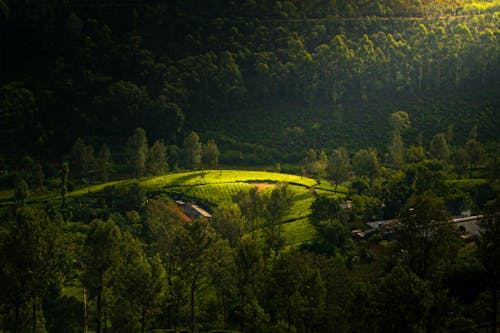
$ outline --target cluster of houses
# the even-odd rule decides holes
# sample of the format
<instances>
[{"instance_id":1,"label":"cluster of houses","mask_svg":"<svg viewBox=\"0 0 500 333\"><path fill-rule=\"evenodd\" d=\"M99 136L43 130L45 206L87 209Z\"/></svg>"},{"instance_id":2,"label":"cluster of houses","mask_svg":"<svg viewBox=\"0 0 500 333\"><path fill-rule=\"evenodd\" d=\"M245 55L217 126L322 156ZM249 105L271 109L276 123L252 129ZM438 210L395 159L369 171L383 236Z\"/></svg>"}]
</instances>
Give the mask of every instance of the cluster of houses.
<instances>
[{"instance_id":1,"label":"cluster of houses","mask_svg":"<svg viewBox=\"0 0 500 333\"><path fill-rule=\"evenodd\" d=\"M399 223L398 219L391 219L389 220L384 220L369 222L365 224L368 226L367 230L363 231L359 229L352 230L353 237L358 238L364 238L374 233L379 232L384 238L391 239L395 230ZM477 215L475 216L463 216L455 217L450 220L451 225L456 229L457 233L459 233L461 238L466 239L479 235L481 231L479 223L483 216L484 215Z\"/></svg>"},{"instance_id":2,"label":"cluster of houses","mask_svg":"<svg viewBox=\"0 0 500 333\"><path fill-rule=\"evenodd\" d=\"M352 237L363 239L374 233L379 233L383 237L390 240L392 237L395 230L400 223L398 219L391 219L387 220L383 220L370 222L366 222L367 228L365 231L358 229L352 231ZM479 235L481 231L479 223L483 216L482 215L470 216L465 215L465 216L454 217L450 221L460 235L461 238L467 239ZM212 219L212 215L196 203L176 200L176 203L183 209L183 219L187 222L200 218L204 218L210 221ZM353 207L353 201L348 200L340 206L345 209L349 209Z\"/></svg>"}]
</instances>

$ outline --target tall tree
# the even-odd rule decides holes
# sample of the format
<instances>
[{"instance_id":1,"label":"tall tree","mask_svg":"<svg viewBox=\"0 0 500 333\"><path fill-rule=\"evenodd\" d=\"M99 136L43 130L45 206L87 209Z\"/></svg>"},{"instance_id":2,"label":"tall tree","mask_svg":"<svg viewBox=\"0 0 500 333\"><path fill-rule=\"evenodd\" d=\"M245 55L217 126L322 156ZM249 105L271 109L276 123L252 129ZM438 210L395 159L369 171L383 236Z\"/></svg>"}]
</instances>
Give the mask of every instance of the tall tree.
<instances>
[{"instance_id":1,"label":"tall tree","mask_svg":"<svg viewBox=\"0 0 500 333\"><path fill-rule=\"evenodd\" d=\"M262 258L262 250L255 239L247 235L240 240L237 249L236 266L237 264L237 280L240 302L240 331L246 331L246 326L247 314L245 310L247 307L248 300L256 290L254 286L259 280L262 274L263 261Z\"/></svg>"},{"instance_id":2,"label":"tall tree","mask_svg":"<svg viewBox=\"0 0 500 333\"><path fill-rule=\"evenodd\" d=\"M393 131L400 133L404 130L410 127L410 121L408 113L404 111L397 111L390 114L390 122L393 129Z\"/></svg>"},{"instance_id":3,"label":"tall tree","mask_svg":"<svg viewBox=\"0 0 500 333\"><path fill-rule=\"evenodd\" d=\"M433 304L433 294L431 290L430 284L403 266L398 265L389 273L384 276L377 287L377 292L375 299L377 317L376 321L381 331L389 332L420 332L426 330L431 319L431 312Z\"/></svg>"},{"instance_id":4,"label":"tall tree","mask_svg":"<svg viewBox=\"0 0 500 333\"><path fill-rule=\"evenodd\" d=\"M497 197L496 199L489 203L487 209L483 218L480 222L481 232L478 243L479 256L488 273L488 286L492 294L492 303L491 332L497 332L498 320L498 287L500 284L500 197Z\"/></svg>"},{"instance_id":5,"label":"tall tree","mask_svg":"<svg viewBox=\"0 0 500 333\"><path fill-rule=\"evenodd\" d=\"M157 140L150 148L148 152L147 165L147 169L149 174L154 175L160 175L166 173L168 169L167 156L166 150L167 150L166 146L161 142Z\"/></svg>"},{"instance_id":6,"label":"tall tree","mask_svg":"<svg viewBox=\"0 0 500 333\"><path fill-rule=\"evenodd\" d=\"M17 207L23 207L29 195L29 190L27 182L23 179L19 179L16 183L14 191L14 201Z\"/></svg>"},{"instance_id":7,"label":"tall tree","mask_svg":"<svg viewBox=\"0 0 500 333\"><path fill-rule=\"evenodd\" d=\"M120 257L119 262L115 271L115 282L112 287L115 292L119 297L118 304L115 315L116 323L112 326L118 328L123 325L123 329L128 328L131 332L138 326L140 326L140 331L144 332L147 326L147 317L153 307L157 305L166 289L166 273L159 256L147 257L143 249L143 245L139 241L129 234L125 234ZM138 317L139 325L135 321ZM129 304L125 308L123 304Z\"/></svg>"},{"instance_id":8,"label":"tall tree","mask_svg":"<svg viewBox=\"0 0 500 333\"><path fill-rule=\"evenodd\" d=\"M103 144L100 149L99 151L96 159L97 163L97 171L101 180L105 182L109 180L109 177L113 169L113 162L109 148L106 144Z\"/></svg>"},{"instance_id":9,"label":"tall tree","mask_svg":"<svg viewBox=\"0 0 500 333\"><path fill-rule=\"evenodd\" d=\"M184 163L188 169L196 169L200 165L202 152L201 149L201 145L198 134L194 132L192 132L184 139L183 143Z\"/></svg>"},{"instance_id":10,"label":"tall tree","mask_svg":"<svg viewBox=\"0 0 500 333\"><path fill-rule=\"evenodd\" d=\"M202 153L202 158L203 164L212 169L217 169L219 160L219 157L220 153L216 143L215 140L211 139L207 141L207 143L203 146Z\"/></svg>"},{"instance_id":11,"label":"tall tree","mask_svg":"<svg viewBox=\"0 0 500 333\"><path fill-rule=\"evenodd\" d=\"M392 139L389 146L389 154L392 166L398 169L402 167L404 162L405 153L404 144L400 134L398 132L394 132L392 136Z\"/></svg>"},{"instance_id":12,"label":"tall tree","mask_svg":"<svg viewBox=\"0 0 500 333\"><path fill-rule=\"evenodd\" d=\"M445 208L443 200L435 195L431 192L427 192L422 194L411 197L401 211L400 216L401 223L398 235L400 248L403 258L411 269L419 276L425 279L440 276L446 267L453 259L456 254L456 249L448 213Z\"/></svg>"},{"instance_id":13,"label":"tall tree","mask_svg":"<svg viewBox=\"0 0 500 333\"><path fill-rule=\"evenodd\" d=\"M437 133L432 139L430 145L431 152L435 158L445 161L447 161L450 155L450 150L444 133Z\"/></svg>"},{"instance_id":14,"label":"tall tree","mask_svg":"<svg viewBox=\"0 0 500 333\"><path fill-rule=\"evenodd\" d=\"M245 219L240 210L239 206L235 202L230 204L222 204L218 206L214 212L213 217L213 224L214 228L223 238L228 240L230 245L234 247L237 245L244 230L245 226Z\"/></svg>"},{"instance_id":15,"label":"tall tree","mask_svg":"<svg viewBox=\"0 0 500 333\"><path fill-rule=\"evenodd\" d=\"M128 138L125 150L128 157L128 162L130 171L134 173L136 177L141 177L145 175L146 169L146 162L148 154L148 144L145 130L142 128L136 128L134 134Z\"/></svg>"},{"instance_id":16,"label":"tall tree","mask_svg":"<svg viewBox=\"0 0 500 333\"><path fill-rule=\"evenodd\" d=\"M93 147L90 145L86 145L84 141L79 137L75 142L71 149L72 169L76 177L80 177L85 178L90 176L91 171L96 167L96 161Z\"/></svg>"},{"instance_id":17,"label":"tall tree","mask_svg":"<svg viewBox=\"0 0 500 333\"><path fill-rule=\"evenodd\" d=\"M69 166L67 162L62 163L62 168L60 176L60 181L61 179L60 186L60 192L62 200L61 207L65 208L66 200L67 186L68 182L69 170Z\"/></svg>"},{"instance_id":18,"label":"tall tree","mask_svg":"<svg viewBox=\"0 0 500 333\"><path fill-rule=\"evenodd\" d=\"M328 159L328 163L326 171L328 179L332 180L335 184L335 191L336 193L338 184L347 179L349 175L350 169L350 161L348 153L345 148L340 148L335 150L334 150Z\"/></svg>"},{"instance_id":19,"label":"tall tree","mask_svg":"<svg viewBox=\"0 0 500 333\"><path fill-rule=\"evenodd\" d=\"M252 231L257 228L261 218L264 216L265 201L263 197L259 192L258 187L254 187L247 191L241 191L236 194L232 199L239 207L241 212L245 218L248 224L245 227L245 231L248 232Z\"/></svg>"},{"instance_id":20,"label":"tall tree","mask_svg":"<svg viewBox=\"0 0 500 333\"><path fill-rule=\"evenodd\" d=\"M102 315L104 290L109 284L108 278L109 274L115 267L119 258L119 251L121 239L121 235L120 231L113 220L104 221L97 218L91 222L85 241L84 248L84 254L85 258L84 263L85 270L84 283L95 295L97 299L95 321L96 319L96 332L101 333L103 325L103 320Z\"/></svg>"},{"instance_id":21,"label":"tall tree","mask_svg":"<svg viewBox=\"0 0 500 333\"><path fill-rule=\"evenodd\" d=\"M366 176L371 180L379 175L379 164L377 154L374 149L362 149L355 153L352 162L353 171L358 175L361 176Z\"/></svg>"},{"instance_id":22,"label":"tall tree","mask_svg":"<svg viewBox=\"0 0 500 333\"><path fill-rule=\"evenodd\" d=\"M483 147L481 143L475 139L471 138L466 142L465 147L465 151L467 155L469 163L469 177L472 177L473 172L477 169L477 166L483 162L485 156L485 152Z\"/></svg>"},{"instance_id":23,"label":"tall tree","mask_svg":"<svg viewBox=\"0 0 500 333\"><path fill-rule=\"evenodd\" d=\"M203 281L210 281L213 277L212 273L220 269L224 266L228 264L227 260L221 255L228 252L222 249L229 246L227 242L221 240L205 220L195 220L185 225L187 233L182 245L182 261L181 263L183 279L187 282L189 293L190 318L189 320L191 332L195 332L196 322L196 299L197 293Z\"/></svg>"},{"instance_id":24,"label":"tall tree","mask_svg":"<svg viewBox=\"0 0 500 333\"><path fill-rule=\"evenodd\" d=\"M272 250L275 250L279 248L281 244L281 223L291 207L294 199L294 194L287 183L279 183L276 188L272 191L270 196L266 203L266 207L265 209L266 215L267 229L269 232L269 245Z\"/></svg>"},{"instance_id":25,"label":"tall tree","mask_svg":"<svg viewBox=\"0 0 500 333\"><path fill-rule=\"evenodd\" d=\"M39 307L41 299L49 284L58 282L62 272L66 259L60 226L53 220L44 211L28 207L20 209L17 213L16 221L8 224L8 232L7 236L0 246L0 282L2 286L0 293L3 303L13 307L15 315L13 327L14 332L20 332L20 307L31 300L33 306L32 321L33 332L37 331L37 316L36 312Z\"/></svg>"}]
</instances>

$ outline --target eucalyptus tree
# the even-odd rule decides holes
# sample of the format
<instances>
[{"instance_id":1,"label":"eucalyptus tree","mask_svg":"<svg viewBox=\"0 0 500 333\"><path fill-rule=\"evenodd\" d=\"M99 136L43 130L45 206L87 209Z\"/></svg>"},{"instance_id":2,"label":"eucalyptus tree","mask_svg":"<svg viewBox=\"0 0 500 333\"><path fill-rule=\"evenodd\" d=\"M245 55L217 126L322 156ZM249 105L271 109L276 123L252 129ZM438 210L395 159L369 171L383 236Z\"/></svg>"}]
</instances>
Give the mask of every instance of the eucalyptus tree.
<instances>
[{"instance_id":1,"label":"eucalyptus tree","mask_svg":"<svg viewBox=\"0 0 500 333\"><path fill-rule=\"evenodd\" d=\"M294 194L287 183L279 183L275 189L271 193L265 204L265 208L266 226L267 226L269 246L271 250L275 250L279 248L282 242L281 235L281 224L284 218L289 211L294 201Z\"/></svg>"},{"instance_id":2,"label":"eucalyptus tree","mask_svg":"<svg viewBox=\"0 0 500 333\"><path fill-rule=\"evenodd\" d=\"M338 148L333 151L330 155L328 159L328 164L326 170L327 177L335 183L335 193L337 190L338 184L347 179L351 170L349 154L345 148Z\"/></svg>"},{"instance_id":3,"label":"eucalyptus tree","mask_svg":"<svg viewBox=\"0 0 500 333\"><path fill-rule=\"evenodd\" d=\"M352 79L349 76L353 69L355 56L354 50L350 48L346 42L345 37L341 35L337 35L330 41L329 45L331 52L333 62L332 67L333 82L330 88L331 92L331 103L334 110L336 111L337 102L343 95L345 91L345 86L349 79Z\"/></svg>"},{"instance_id":4,"label":"eucalyptus tree","mask_svg":"<svg viewBox=\"0 0 500 333\"><path fill-rule=\"evenodd\" d=\"M148 153L148 145L146 133L143 128L136 128L133 135L128 138L125 149L126 154L128 158L129 170L134 173L137 178L141 177L145 175L146 169L146 164Z\"/></svg>"},{"instance_id":5,"label":"eucalyptus tree","mask_svg":"<svg viewBox=\"0 0 500 333\"><path fill-rule=\"evenodd\" d=\"M399 253L404 261L410 268L414 272L420 277L424 279L439 278L444 272L448 264L452 262L457 253L457 244L453 235L452 228L449 219L449 214L445 208L444 201L431 192L426 192L411 197L402 209L400 213L400 225L398 231L398 236Z\"/></svg>"},{"instance_id":6,"label":"eucalyptus tree","mask_svg":"<svg viewBox=\"0 0 500 333\"><path fill-rule=\"evenodd\" d=\"M188 169L194 169L198 168L201 162L202 152L201 144L199 138L198 134L196 132L192 132L184 139L183 143L184 163Z\"/></svg>"},{"instance_id":7,"label":"eucalyptus tree","mask_svg":"<svg viewBox=\"0 0 500 333\"><path fill-rule=\"evenodd\" d=\"M43 296L51 283L58 283L62 277L64 267L67 263L62 231L56 220L51 219L45 211L33 208L25 207L18 210L15 221L7 221L7 234L0 244L0 283L2 287L0 291L1 301L7 308L12 308L14 315L13 332L21 332L20 317L22 307L30 301L32 306L32 331L37 332L37 312L41 307Z\"/></svg>"},{"instance_id":8,"label":"eucalyptus tree","mask_svg":"<svg viewBox=\"0 0 500 333\"><path fill-rule=\"evenodd\" d=\"M228 243L220 238L206 220L194 220L185 225L186 232L178 245L183 249L180 253L182 259L181 264L182 271L181 278L186 281L189 297L189 324L191 332L195 332L196 322L196 307L197 294L204 281L209 282L213 281L214 274L218 273L222 269L231 264L233 259L231 253L227 248L229 247Z\"/></svg>"},{"instance_id":9,"label":"eucalyptus tree","mask_svg":"<svg viewBox=\"0 0 500 333\"><path fill-rule=\"evenodd\" d=\"M220 152L215 141L216 140L211 139L207 141L207 142L202 148L202 160L204 165L211 169L217 169L219 161Z\"/></svg>"},{"instance_id":10,"label":"eucalyptus tree","mask_svg":"<svg viewBox=\"0 0 500 333\"><path fill-rule=\"evenodd\" d=\"M167 149L165 145L161 141L157 140L149 149L147 159L146 166L148 173L155 176L165 174L168 170L167 153Z\"/></svg>"},{"instance_id":11,"label":"eucalyptus tree","mask_svg":"<svg viewBox=\"0 0 500 333\"><path fill-rule=\"evenodd\" d=\"M497 332L498 320L498 287L500 283L500 201L500 197L498 197L488 205L485 215L480 222L481 232L478 242L478 253L481 261L487 272L487 283L492 295L491 314L490 323L491 321L491 332Z\"/></svg>"},{"instance_id":12,"label":"eucalyptus tree","mask_svg":"<svg viewBox=\"0 0 500 333\"><path fill-rule=\"evenodd\" d=\"M357 151L354 156L352 160L352 164L353 170L357 176L365 176L372 180L378 176L380 167L376 150L372 149L362 149Z\"/></svg>"},{"instance_id":13,"label":"eucalyptus tree","mask_svg":"<svg viewBox=\"0 0 500 333\"><path fill-rule=\"evenodd\" d=\"M449 159L450 154L450 150L447 142L444 133L437 133L432 139L430 145L431 152L435 158L445 161Z\"/></svg>"},{"instance_id":14,"label":"eucalyptus tree","mask_svg":"<svg viewBox=\"0 0 500 333\"><path fill-rule=\"evenodd\" d=\"M94 150L92 146L86 144L81 138L77 138L77 139L71 149L71 160L72 170L75 176L85 178L89 176L91 171L96 167L96 160Z\"/></svg>"},{"instance_id":15,"label":"eucalyptus tree","mask_svg":"<svg viewBox=\"0 0 500 333\"><path fill-rule=\"evenodd\" d=\"M110 287L110 278L112 270L116 268L119 258L121 238L121 232L113 220L105 221L98 219L92 221L89 227L84 246L84 267L85 271L83 282L96 297L96 312L95 316L96 326L96 332L101 333L103 326L102 312L105 300L103 299L105 288Z\"/></svg>"},{"instance_id":16,"label":"eucalyptus tree","mask_svg":"<svg viewBox=\"0 0 500 333\"><path fill-rule=\"evenodd\" d=\"M111 155L111 153L109 148L106 144L102 144L100 149L96 158L97 165L96 167L101 181L108 181L110 176L113 169L113 161Z\"/></svg>"},{"instance_id":17,"label":"eucalyptus tree","mask_svg":"<svg viewBox=\"0 0 500 333\"><path fill-rule=\"evenodd\" d=\"M374 45L368 35L364 34L359 42L356 51L356 57L357 61L356 66L356 73L358 77L359 83L360 98L364 101L368 101L368 85L371 78L371 69L373 65L376 61L376 55Z\"/></svg>"},{"instance_id":18,"label":"eucalyptus tree","mask_svg":"<svg viewBox=\"0 0 500 333\"><path fill-rule=\"evenodd\" d=\"M135 331L139 326L141 332L144 332L147 326L148 316L154 307L158 306L167 286L165 269L158 255L152 256L147 256L144 249L144 245L130 234L125 234L120 252L120 256L117 263L117 267L114 272L114 283L112 287L114 294L117 299L113 316L114 321L113 326L116 330L122 326L130 331Z\"/></svg>"}]
</instances>

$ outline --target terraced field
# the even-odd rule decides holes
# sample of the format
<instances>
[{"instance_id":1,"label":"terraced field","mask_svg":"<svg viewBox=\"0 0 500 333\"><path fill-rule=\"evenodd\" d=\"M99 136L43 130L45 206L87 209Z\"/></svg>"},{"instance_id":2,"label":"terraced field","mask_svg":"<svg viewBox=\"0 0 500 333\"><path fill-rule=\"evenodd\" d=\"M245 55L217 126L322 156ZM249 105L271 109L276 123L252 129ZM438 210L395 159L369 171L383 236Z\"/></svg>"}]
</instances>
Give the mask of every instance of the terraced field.
<instances>
[{"instance_id":1,"label":"terraced field","mask_svg":"<svg viewBox=\"0 0 500 333\"><path fill-rule=\"evenodd\" d=\"M309 241L314 237L315 231L310 224L308 218L311 213L311 205L316 195L336 196L345 194L347 190L344 186L338 186L336 194L333 186L325 181L318 182L314 179L295 175L260 171L230 170L210 170L203 172L199 171L169 174L162 176L145 178L138 180L139 184L146 189L153 195L167 194L169 196L197 202L209 210L213 210L219 205L226 202L231 202L233 196L243 190L249 190L255 186L264 195L271 192L278 182L287 182L294 194L294 202L287 216L283 219L282 232L287 245L294 246ZM68 202L85 198L97 197L109 186L120 187L130 185L135 180L123 180L94 185L76 190L67 194ZM35 196L29 199L30 204L37 204L50 202L57 203L60 199L60 195L56 193L39 196ZM6 204L7 196L2 202Z\"/></svg>"}]
</instances>

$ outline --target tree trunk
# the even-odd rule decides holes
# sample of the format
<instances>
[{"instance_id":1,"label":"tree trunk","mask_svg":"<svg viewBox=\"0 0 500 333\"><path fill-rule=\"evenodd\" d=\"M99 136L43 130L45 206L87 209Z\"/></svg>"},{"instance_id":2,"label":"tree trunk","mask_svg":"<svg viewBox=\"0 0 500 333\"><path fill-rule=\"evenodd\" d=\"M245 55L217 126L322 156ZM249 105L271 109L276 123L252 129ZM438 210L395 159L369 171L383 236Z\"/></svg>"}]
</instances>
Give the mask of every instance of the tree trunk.
<instances>
[{"instance_id":1,"label":"tree trunk","mask_svg":"<svg viewBox=\"0 0 500 333\"><path fill-rule=\"evenodd\" d=\"M108 311L104 310L104 318L103 323L104 333L107 333L107 312Z\"/></svg>"},{"instance_id":2,"label":"tree trunk","mask_svg":"<svg viewBox=\"0 0 500 333\"><path fill-rule=\"evenodd\" d=\"M35 333L36 333L36 327L37 329L36 320L36 296L33 296L32 301L32 332Z\"/></svg>"},{"instance_id":3,"label":"tree trunk","mask_svg":"<svg viewBox=\"0 0 500 333\"><path fill-rule=\"evenodd\" d=\"M134 332L133 317L133 302L130 302L130 308L129 325L129 329L130 333L132 333Z\"/></svg>"},{"instance_id":4,"label":"tree trunk","mask_svg":"<svg viewBox=\"0 0 500 333\"><path fill-rule=\"evenodd\" d=\"M245 305L245 294L244 285L243 282L241 287L240 294L240 299L241 303L240 310L240 331L243 332L244 332L244 321L245 313L244 309Z\"/></svg>"},{"instance_id":5,"label":"tree trunk","mask_svg":"<svg viewBox=\"0 0 500 333\"><path fill-rule=\"evenodd\" d=\"M20 304L16 304L15 307L15 311L14 328L14 333L19 333L20 331L18 325L19 327L19 320Z\"/></svg>"},{"instance_id":6,"label":"tree trunk","mask_svg":"<svg viewBox=\"0 0 500 333\"><path fill-rule=\"evenodd\" d=\"M142 310L141 317L141 333L144 333L145 327L145 322L147 310L147 307L145 306L144 305Z\"/></svg>"},{"instance_id":7,"label":"tree trunk","mask_svg":"<svg viewBox=\"0 0 500 333\"><path fill-rule=\"evenodd\" d=\"M190 298L191 303L190 306L190 327L191 333L194 333L194 322L195 318L194 313L194 302L195 290L196 286L194 281L191 285Z\"/></svg>"},{"instance_id":8,"label":"tree trunk","mask_svg":"<svg viewBox=\"0 0 500 333\"><path fill-rule=\"evenodd\" d=\"M99 286L97 289L97 307L96 326L96 331L97 333L101 333L101 321L102 301L102 286Z\"/></svg>"},{"instance_id":9,"label":"tree trunk","mask_svg":"<svg viewBox=\"0 0 500 333\"><path fill-rule=\"evenodd\" d=\"M86 289L84 286L83 291L83 323L84 333L87 333L88 328L87 311L87 300Z\"/></svg>"},{"instance_id":10,"label":"tree trunk","mask_svg":"<svg viewBox=\"0 0 500 333\"><path fill-rule=\"evenodd\" d=\"M418 86L418 90L420 93L422 88L423 72L423 65L424 64L420 63L419 68Z\"/></svg>"}]
</instances>

